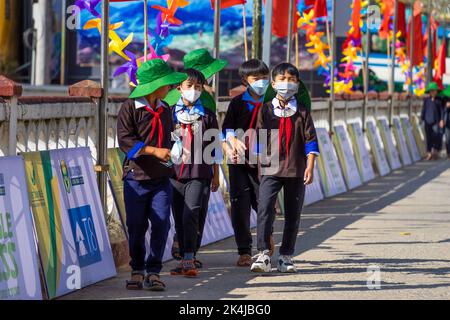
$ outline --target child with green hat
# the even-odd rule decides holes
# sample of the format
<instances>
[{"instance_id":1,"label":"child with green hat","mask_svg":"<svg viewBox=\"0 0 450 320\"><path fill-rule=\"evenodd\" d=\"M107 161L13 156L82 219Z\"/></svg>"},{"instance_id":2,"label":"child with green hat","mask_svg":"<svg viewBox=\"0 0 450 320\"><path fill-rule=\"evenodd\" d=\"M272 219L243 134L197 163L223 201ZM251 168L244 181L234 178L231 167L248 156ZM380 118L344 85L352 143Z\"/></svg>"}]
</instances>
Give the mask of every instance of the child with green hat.
<instances>
[{"instance_id":1,"label":"child with green hat","mask_svg":"<svg viewBox=\"0 0 450 320\"><path fill-rule=\"evenodd\" d=\"M138 85L131 94L129 98L122 106L118 114L117 127L118 140L120 149L127 155L123 165L124 178L124 197L126 212L126 224L128 229L129 241L130 265L132 269L131 280L127 282L126 288L131 290L146 289L156 291L165 290L165 285L160 279L159 274L162 268L162 260L170 226L170 209L172 198L172 189L169 178L173 173L173 169L168 164L171 158L171 133L173 129L172 113L169 107L163 100L169 91L171 86L182 82L187 78L187 74L174 72L162 59L155 59L144 63L139 68L137 73ZM145 236L151 221L151 236L150 251L146 253Z\"/></svg>"},{"instance_id":2,"label":"child with green hat","mask_svg":"<svg viewBox=\"0 0 450 320\"><path fill-rule=\"evenodd\" d=\"M440 100L437 96L439 90L439 86L435 82L431 82L426 88L426 92L430 95L424 100L421 115L421 119L425 125L426 145L428 154L426 160L438 159L439 142L439 138L441 138L439 131L439 124L442 118L442 105Z\"/></svg>"},{"instance_id":3,"label":"child with green hat","mask_svg":"<svg viewBox=\"0 0 450 320\"><path fill-rule=\"evenodd\" d=\"M217 73L226 67L228 63L226 60L219 59L215 59L212 57L207 49L197 49L186 54L183 59L184 67L186 69L194 69L200 71L208 81ZM212 88L207 84L204 85L205 90L201 93L200 100L204 106L214 112L216 111L216 106L215 101L212 95L214 93ZM178 90L175 89L170 92L164 100L170 105L176 104L179 100L181 96Z\"/></svg>"}]
</instances>

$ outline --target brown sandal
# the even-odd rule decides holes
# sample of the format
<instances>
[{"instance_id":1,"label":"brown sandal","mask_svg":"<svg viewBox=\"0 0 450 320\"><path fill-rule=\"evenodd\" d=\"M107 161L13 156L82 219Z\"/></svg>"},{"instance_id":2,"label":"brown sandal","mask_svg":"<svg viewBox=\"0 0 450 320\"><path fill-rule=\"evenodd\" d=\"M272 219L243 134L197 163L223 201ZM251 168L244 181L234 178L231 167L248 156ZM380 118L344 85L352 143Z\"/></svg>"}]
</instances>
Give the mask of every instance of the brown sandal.
<instances>
[{"instance_id":1,"label":"brown sandal","mask_svg":"<svg viewBox=\"0 0 450 320\"><path fill-rule=\"evenodd\" d=\"M129 290L142 290L143 287L144 275L142 272L132 272L131 279L126 281L126 289Z\"/></svg>"},{"instance_id":2,"label":"brown sandal","mask_svg":"<svg viewBox=\"0 0 450 320\"><path fill-rule=\"evenodd\" d=\"M242 267L247 267L251 266L252 262L252 258L251 256L247 254L242 254L244 255L240 255L238 260L237 262L237 266Z\"/></svg>"},{"instance_id":3,"label":"brown sandal","mask_svg":"<svg viewBox=\"0 0 450 320\"><path fill-rule=\"evenodd\" d=\"M159 275L155 274L148 274L145 276L144 285L144 286L146 290L155 291L164 291L166 287L165 285L160 279Z\"/></svg>"}]
</instances>

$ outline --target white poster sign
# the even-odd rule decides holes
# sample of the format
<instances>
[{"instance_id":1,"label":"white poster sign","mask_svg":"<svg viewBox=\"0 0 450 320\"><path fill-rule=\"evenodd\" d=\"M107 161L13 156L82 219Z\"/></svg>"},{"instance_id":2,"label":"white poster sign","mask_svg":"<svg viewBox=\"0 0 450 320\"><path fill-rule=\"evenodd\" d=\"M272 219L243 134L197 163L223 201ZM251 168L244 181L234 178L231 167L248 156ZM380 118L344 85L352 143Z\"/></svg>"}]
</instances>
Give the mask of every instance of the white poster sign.
<instances>
[{"instance_id":1,"label":"white poster sign","mask_svg":"<svg viewBox=\"0 0 450 320\"><path fill-rule=\"evenodd\" d=\"M374 122L372 121L367 121L367 134L372 153L373 154L378 171L381 176L387 175L390 171L390 169L386 156L380 135Z\"/></svg>"},{"instance_id":2,"label":"white poster sign","mask_svg":"<svg viewBox=\"0 0 450 320\"><path fill-rule=\"evenodd\" d=\"M358 122L354 122L347 125L349 135L351 139L356 161L360 175L364 183L375 178L375 175L370 157L370 155L366 146L365 136L363 134L361 126Z\"/></svg>"},{"instance_id":3,"label":"white poster sign","mask_svg":"<svg viewBox=\"0 0 450 320\"><path fill-rule=\"evenodd\" d=\"M394 136L396 140L398 149L399 150L401 159L404 165L408 165L412 164L412 162L404 134L401 124L400 120L398 117L394 117L393 120L393 128Z\"/></svg>"},{"instance_id":4,"label":"white poster sign","mask_svg":"<svg viewBox=\"0 0 450 320\"><path fill-rule=\"evenodd\" d=\"M378 121L378 126L381 136L383 142L386 147L386 151L390 166L394 170L399 168L402 166L400 160L399 154L397 149L394 143L392 133L389 127L388 122L386 118L379 118Z\"/></svg>"},{"instance_id":5,"label":"white poster sign","mask_svg":"<svg viewBox=\"0 0 450 320\"><path fill-rule=\"evenodd\" d=\"M403 131L405 135L407 144L411 155L414 162L418 161L422 158L421 157L418 147L415 140L412 126L408 118L405 117L401 117L401 121L403 129Z\"/></svg>"},{"instance_id":6,"label":"white poster sign","mask_svg":"<svg viewBox=\"0 0 450 320\"><path fill-rule=\"evenodd\" d=\"M42 299L41 287L38 269L37 249L35 244L32 217L30 209L26 183L24 162L22 158L17 156L0 158L0 300L34 300Z\"/></svg>"},{"instance_id":7,"label":"white poster sign","mask_svg":"<svg viewBox=\"0 0 450 320\"><path fill-rule=\"evenodd\" d=\"M361 185L362 181L358 169L347 132L343 125L339 125L334 127L335 135L333 136L333 140L346 182L349 189L353 189Z\"/></svg>"}]
</instances>

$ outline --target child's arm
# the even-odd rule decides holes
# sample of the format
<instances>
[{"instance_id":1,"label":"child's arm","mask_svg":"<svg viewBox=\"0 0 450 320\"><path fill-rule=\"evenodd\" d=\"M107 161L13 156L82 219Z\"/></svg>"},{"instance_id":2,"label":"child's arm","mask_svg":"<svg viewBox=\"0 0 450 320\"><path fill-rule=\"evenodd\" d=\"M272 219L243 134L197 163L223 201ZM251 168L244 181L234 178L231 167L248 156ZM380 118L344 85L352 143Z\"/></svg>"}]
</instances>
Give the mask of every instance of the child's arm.
<instances>
[{"instance_id":1,"label":"child's arm","mask_svg":"<svg viewBox=\"0 0 450 320\"><path fill-rule=\"evenodd\" d=\"M307 158L307 166L305 170L304 179L304 184L308 185L312 183L314 178L314 169L315 161L316 157L320 154L318 145L316 132L315 128L310 112L306 112L306 116L304 129L305 143L305 151Z\"/></svg>"},{"instance_id":2,"label":"child's arm","mask_svg":"<svg viewBox=\"0 0 450 320\"><path fill-rule=\"evenodd\" d=\"M223 143L222 145L224 152L230 159L234 163L236 163L238 158L238 154L245 154L245 145L240 141L236 137L234 133L236 126L235 121L236 123L235 110L235 100L232 100L229 105L227 112L222 125Z\"/></svg>"},{"instance_id":3,"label":"child's arm","mask_svg":"<svg viewBox=\"0 0 450 320\"><path fill-rule=\"evenodd\" d=\"M119 146L122 151L126 154L128 159L134 160L141 155L151 155L161 160L166 161L170 158L170 150L166 149L147 146L145 144L140 138L137 133L135 127L133 120L133 116L131 112L129 102L123 104L120 110L118 115L117 126L117 131Z\"/></svg>"},{"instance_id":4,"label":"child's arm","mask_svg":"<svg viewBox=\"0 0 450 320\"><path fill-rule=\"evenodd\" d=\"M213 167L213 178L211 186L211 190L212 192L216 192L220 186L219 173L219 166L218 164L214 164Z\"/></svg>"}]
</instances>

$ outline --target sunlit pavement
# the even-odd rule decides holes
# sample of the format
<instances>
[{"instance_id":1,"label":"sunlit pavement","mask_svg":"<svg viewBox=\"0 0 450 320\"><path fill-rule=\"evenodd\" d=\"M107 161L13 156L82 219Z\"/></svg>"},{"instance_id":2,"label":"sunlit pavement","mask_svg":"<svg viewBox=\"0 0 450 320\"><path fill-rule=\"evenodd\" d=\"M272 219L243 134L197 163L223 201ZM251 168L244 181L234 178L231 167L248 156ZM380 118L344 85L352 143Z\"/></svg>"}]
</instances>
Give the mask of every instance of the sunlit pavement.
<instances>
[{"instance_id":1,"label":"sunlit pavement","mask_svg":"<svg viewBox=\"0 0 450 320\"><path fill-rule=\"evenodd\" d=\"M387 176L376 179L350 192L319 202L304 209L295 256L298 274L279 274L274 268L271 274L258 275L250 273L249 269L236 267L237 256L232 238L205 247L199 255L205 266L197 279L169 275L167 271L176 264L172 261L165 264L162 276L168 288L162 293L143 291L126 291L124 282L129 276L129 271L122 271L116 278L104 281L66 296L61 299L195 299L420 299L450 299L450 160L440 160L432 162L420 162L396 171ZM276 222L275 237L278 247L280 243L283 221L280 217ZM277 267L273 258L271 267Z\"/></svg>"}]
</instances>

